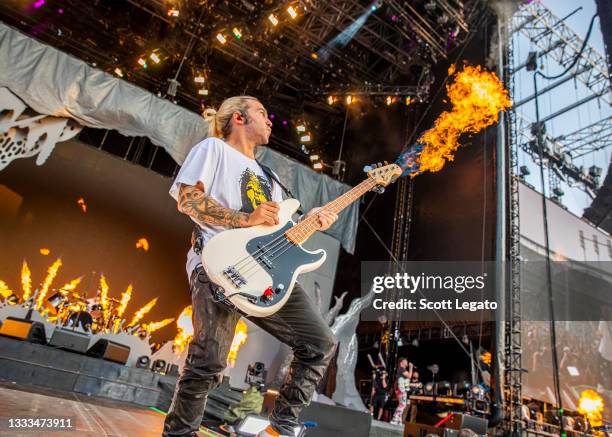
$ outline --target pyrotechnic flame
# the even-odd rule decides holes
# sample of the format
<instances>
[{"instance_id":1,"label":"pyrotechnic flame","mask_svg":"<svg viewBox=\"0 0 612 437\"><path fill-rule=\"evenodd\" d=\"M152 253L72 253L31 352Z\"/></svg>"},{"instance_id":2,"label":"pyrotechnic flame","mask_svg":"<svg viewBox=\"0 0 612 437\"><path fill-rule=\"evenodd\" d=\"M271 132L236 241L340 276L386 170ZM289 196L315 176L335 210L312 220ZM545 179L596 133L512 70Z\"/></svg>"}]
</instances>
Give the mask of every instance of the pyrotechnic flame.
<instances>
[{"instance_id":1,"label":"pyrotechnic flame","mask_svg":"<svg viewBox=\"0 0 612 437\"><path fill-rule=\"evenodd\" d=\"M146 331L149 335L150 334L166 326L171 323L176 319L173 318L168 318L158 322L153 322L146 324L142 324L142 329Z\"/></svg>"},{"instance_id":2,"label":"pyrotechnic flame","mask_svg":"<svg viewBox=\"0 0 612 437\"><path fill-rule=\"evenodd\" d=\"M39 253L42 255L46 256L50 254L50 250L47 248L40 248Z\"/></svg>"},{"instance_id":3,"label":"pyrotechnic flame","mask_svg":"<svg viewBox=\"0 0 612 437\"><path fill-rule=\"evenodd\" d=\"M238 352L242 345L245 344L248 336L248 329L247 325L243 320L239 320L237 324L235 329L235 333L233 339L227 358L227 363L230 368L234 368Z\"/></svg>"},{"instance_id":4,"label":"pyrotechnic flame","mask_svg":"<svg viewBox=\"0 0 612 437\"><path fill-rule=\"evenodd\" d=\"M46 276L39 293L36 303L36 308L41 308L49 288L62 264L60 257L48 268L47 276Z\"/></svg>"},{"instance_id":5,"label":"pyrotechnic flame","mask_svg":"<svg viewBox=\"0 0 612 437\"><path fill-rule=\"evenodd\" d=\"M136 312L132 319L132 321L128 324L128 328L133 326L137 324L155 305L157 301L157 298L155 298L150 301L144 306Z\"/></svg>"},{"instance_id":6,"label":"pyrotechnic flame","mask_svg":"<svg viewBox=\"0 0 612 437\"><path fill-rule=\"evenodd\" d=\"M59 289L61 293L65 295L72 291L74 291L83 278L79 277L75 279L64 285Z\"/></svg>"},{"instance_id":7,"label":"pyrotechnic flame","mask_svg":"<svg viewBox=\"0 0 612 437\"><path fill-rule=\"evenodd\" d=\"M149 243L147 239L143 237L136 241L136 248L139 249L143 249L145 252L149 250Z\"/></svg>"},{"instance_id":8,"label":"pyrotechnic flame","mask_svg":"<svg viewBox=\"0 0 612 437\"><path fill-rule=\"evenodd\" d=\"M426 171L436 172L442 169L446 162L454 160L454 154L460 145L458 141L461 134L466 133L476 133L488 126L497 123L499 112L511 107L511 102L501 82L494 73L482 70L480 66L465 66L463 70L456 74L452 83L446 87L452 110L443 112L436 120L433 127L422 134L414 145L400 156L398 163L406 170L404 174L415 176ZM454 64L449 70L449 75L454 74L455 70Z\"/></svg>"},{"instance_id":9,"label":"pyrotechnic flame","mask_svg":"<svg viewBox=\"0 0 612 437\"><path fill-rule=\"evenodd\" d=\"M117 317L114 322L113 328L113 332L116 333L118 332L121 321L121 317L122 317L129 302L131 298L133 288L132 284L129 284L125 292L123 292L121 298L119 306L117 307L116 314Z\"/></svg>"},{"instance_id":10,"label":"pyrotechnic flame","mask_svg":"<svg viewBox=\"0 0 612 437\"><path fill-rule=\"evenodd\" d=\"M87 206L83 197L80 197L77 201L78 204L81 208L84 213L88 212L87 211Z\"/></svg>"},{"instance_id":11,"label":"pyrotechnic flame","mask_svg":"<svg viewBox=\"0 0 612 437\"><path fill-rule=\"evenodd\" d=\"M603 425L602 414L604 407L604 402L602 397L598 393L591 389L587 389L581 393L578 405L578 412L584 415L588 419L590 424L594 427Z\"/></svg>"},{"instance_id":12,"label":"pyrotechnic flame","mask_svg":"<svg viewBox=\"0 0 612 437\"><path fill-rule=\"evenodd\" d=\"M178 354L184 350L186 345L190 342L193 336L192 313L192 306L190 305L183 310L177 319L177 323L178 333L174 340L173 339L174 352Z\"/></svg>"},{"instance_id":13,"label":"pyrotechnic flame","mask_svg":"<svg viewBox=\"0 0 612 437\"><path fill-rule=\"evenodd\" d=\"M103 326L106 326L106 322L110 319L109 298L108 300L109 294L109 287L105 276L101 273L100 280L100 305L102 306L103 314L103 319L104 321Z\"/></svg>"},{"instance_id":14,"label":"pyrotechnic flame","mask_svg":"<svg viewBox=\"0 0 612 437\"><path fill-rule=\"evenodd\" d=\"M25 260L24 260L22 265L21 276L21 280L23 292L22 299L25 303L31 296L32 291L31 286L31 272Z\"/></svg>"},{"instance_id":15,"label":"pyrotechnic flame","mask_svg":"<svg viewBox=\"0 0 612 437\"><path fill-rule=\"evenodd\" d=\"M0 296L1 296L5 299L12 295L14 293L13 292L4 281L0 280Z\"/></svg>"}]
</instances>

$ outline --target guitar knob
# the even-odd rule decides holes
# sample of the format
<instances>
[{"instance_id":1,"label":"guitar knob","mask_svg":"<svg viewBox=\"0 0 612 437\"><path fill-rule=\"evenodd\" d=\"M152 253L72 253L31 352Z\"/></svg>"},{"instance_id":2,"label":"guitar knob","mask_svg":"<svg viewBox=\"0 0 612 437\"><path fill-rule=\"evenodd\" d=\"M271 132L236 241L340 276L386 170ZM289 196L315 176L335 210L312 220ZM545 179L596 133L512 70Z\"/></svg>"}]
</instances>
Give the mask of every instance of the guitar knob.
<instances>
[{"instance_id":1,"label":"guitar knob","mask_svg":"<svg viewBox=\"0 0 612 437\"><path fill-rule=\"evenodd\" d=\"M279 284L276 289L276 292L277 294L283 292L285 288L284 284Z\"/></svg>"}]
</instances>

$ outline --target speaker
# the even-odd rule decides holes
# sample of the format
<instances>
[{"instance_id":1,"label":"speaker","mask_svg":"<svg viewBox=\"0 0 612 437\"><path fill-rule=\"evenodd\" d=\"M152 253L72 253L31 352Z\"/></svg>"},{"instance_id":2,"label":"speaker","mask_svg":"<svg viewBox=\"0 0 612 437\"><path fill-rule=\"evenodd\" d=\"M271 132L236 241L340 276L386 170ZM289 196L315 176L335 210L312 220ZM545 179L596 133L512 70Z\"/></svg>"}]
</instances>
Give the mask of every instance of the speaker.
<instances>
[{"instance_id":1,"label":"speaker","mask_svg":"<svg viewBox=\"0 0 612 437\"><path fill-rule=\"evenodd\" d=\"M87 355L122 364L126 363L128 359L130 351L130 347L105 339L100 339L87 351Z\"/></svg>"},{"instance_id":2,"label":"speaker","mask_svg":"<svg viewBox=\"0 0 612 437\"><path fill-rule=\"evenodd\" d=\"M307 433L308 437L369 437L372 419L370 414L339 406L324 404L316 402L311 402L311 404L304 408L301 413L299 418L301 422L310 421L317 422L317 426L309 429Z\"/></svg>"},{"instance_id":3,"label":"speaker","mask_svg":"<svg viewBox=\"0 0 612 437\"><path fill-rule=\"evenodd\" d=\"M55 347L83 354L87 351L90 338L90 334L85 333L64 328L56 328L53 332L49 345Z\"/></svg>"},{"instance_id":4,"label":"speaker","mask_svg":"<svg viewBox=\"0 0 612 437\"><path fill-rule=\"evenodd\" d=\"M444 426L447 428L459 430L467 428L473 431L479 435L486 435L488 428L488 420L482 418L464 414L459 413L455 413L449 420L444 423Z\"/></svg>"},{"instance_id":5,"label":"speaker","mask_svg":"<svg viewBox=\"0 0 612 437\"><path fill-rule=\"evenodd\" d=\"M46 338L44 325L40 322L12 317L7 317L4 322L0 327L0 335L20 339L39 344L46 344Z\"/></svg>"},{"instance_id":6,"label":"speaker","mask_svg":"<svg viewBox=\"0 0 612 437\"><path fill-rule=\"evenodd\" d=\"M150 360L149 356L143 355L138 358L135 367L137 368L141 368L148 369L150 365Z\"/></svg>"}]
</instances>

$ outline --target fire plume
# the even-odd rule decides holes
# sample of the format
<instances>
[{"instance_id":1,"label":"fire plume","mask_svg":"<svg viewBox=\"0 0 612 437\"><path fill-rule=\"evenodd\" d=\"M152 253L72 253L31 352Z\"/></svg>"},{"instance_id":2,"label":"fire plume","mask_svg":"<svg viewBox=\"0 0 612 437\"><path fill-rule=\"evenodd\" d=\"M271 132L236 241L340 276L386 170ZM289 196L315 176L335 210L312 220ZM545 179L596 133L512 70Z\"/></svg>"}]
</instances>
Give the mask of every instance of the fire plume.
<instances>
[{"instance_id":1,"label":"fire plume","mask_svg":"<svg viewBox=\"0 0 612 437\"><path fill-rule=\"evenodd\" d=\"M127 327L131 327L137 324L155 305L157 301L157 298L154 298L136 312L131 321L127 326Z\"/></svg>"},{"instance_id":2,"label":"fire plume","mask_svg":"<svg viewBox=\"0 0 612 437\"><path fill-rule=\"evenodd\" d=\"M192 306L190 305L183 310L179 316L176 323L178 329L178 333L174 340L173 339L174 350L177 354L184 350L186 345L190 342L193 336L192 311Z\"/></svg>"},{"instance_id":3,"label":"fire plume","mask_svg":"<svg viewBox=\"0 0 612 437\"><path fill-rule=\"evenodd\" d=\"M0 280L0 296L1 296L5 299L12 295L14 293L13 292L4 281Z\"/></svg>"},{"instance_id":4,"label":"fire plume","mask_svg":"<svg viewBox=\"0 0 612 437\"><path fill-rule=\"evenodd\" d=\"M227 358L227 363L230 368L234 368L238 352L242 345L245 344L248 336L248 326L243 320L239 320L237 324L235 329L235 333L233 339Z\"/></svg>"},{"instance_id":5,"label":"fire plume","mask_svg":"<svg viewBox=\"0 0 612 437\"><path fill-rule=\"evenodd\" d=\"M166 326L171 323L176 319L173 318L168 318L158 322L153 322L145 324L143 324L142 329L146 331L149 335L150 334Z\"/></svg>"},{"instance_id":6,"label":"fire plume","mask_svg":"<svg viewBox=\"0 0 612 437\"><path fill-rule=\"evenodd\" d=\"M41 308L49 288L62 264L61 258L59 258L48 268L47 275L44 280L37 299L36 304L36 308Z\"/></svg>"},{"instance_id":7,"label":"fire plume","mask_svg":"<svg viewBox=\"0 0 612 437\"><path fill-rule=\"evenodd\" d=\"M466 133L476 133L488 126L498 122L499 112L511 107L511 103L508 93L499 79L494 73L483 70L480 66L465 66L462 71L456 73L454 64L449 70L449 75L455 74L454 79L447 87L447 94L453 109L449 111L444 111L436 120L433 127L423 133L409 151L402 153L398 163L406 170L404 174L415 176L426 171L436 172L442 169L446 162L454 160L454 154L460 145L458 141L461 134Z\"/></svg>"},{"instance_id":8,"label":"fire plume","mask_svg":"<svg viewBox=\"0 0 612 437\"><path fill-rule=\"evenodd\" d=\"M62 294L67 294L70 292L75 290L76 288L80 283L83 277L79 277L75 279L64 285L59 289Z\"/></svg>"},{"instance_id":9,"label":"fire plume","mask_svg":"<svg viewBox=\"0 0 612 437\"><path fill-rule=\"evenodd\" d=\"M602 397L598 393L591 389L587 389L582 392L578 404L578 412L586 417L592 427L600 426L603 424L602 415L604 408L604 402Z\"/></svg>"},{"instance_id":10,"label":"fire plume","mask_svg":"<svg viewBox=\"0 0 612 437\"><path fill-rule=\"evenodd\" d=\"M109 299L109 287L105 276L101 273L100 280L100 304L102 307L103 313L104 327L110 318Z\"/></svg>"},{"instance_id":11,"label":"fire plume","mask_svg":"<svg viewBox=\"0 0 612 437\"><path fill-rule=\"evenodd\" d=\"M23 292L22 300L27 301L31 296L32 291L31 286L31 272L28 266L26 261L24 260L22 265L21 276L21 280Z\"/></svg>"},{"instance_id":12,"label":"fire plume","mask_svg":"<svg viewBox=\"0 0 612 437\"><path fill-rule=\"evenodd\" d=\"M147 239L143 237L138 240L137 239L136 245L135 245L137 249L143 249L145 252L149 250L149 243Z\"/></svg>"},{"instance_id":13,"label":"fire plume","mask_svg":"<svg viewBox=\"0 0 612 437\"><path fill-rule=\"evenodd\" d=\"M133 288L132 284L129 284L125 292L122 293L121 299L119 305L116 310L116 314L117 318L115 320L113 328L113 332L116 333L118 332L121 321L121 317L122 317L131 298Z\"/></svg>"}]
</instances>

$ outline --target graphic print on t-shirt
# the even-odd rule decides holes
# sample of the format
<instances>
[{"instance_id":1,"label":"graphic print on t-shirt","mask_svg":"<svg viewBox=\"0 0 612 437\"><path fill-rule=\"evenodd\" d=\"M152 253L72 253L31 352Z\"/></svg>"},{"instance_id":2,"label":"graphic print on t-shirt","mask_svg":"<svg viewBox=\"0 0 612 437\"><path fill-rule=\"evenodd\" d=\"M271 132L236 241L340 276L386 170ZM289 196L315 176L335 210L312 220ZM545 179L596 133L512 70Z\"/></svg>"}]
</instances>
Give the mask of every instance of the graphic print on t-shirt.
<instances>
[{"instance_id":1,"label":"graphic print on t-shirt","mask_svg":"<svg viewBox=\"0 0 612 437\"><path fill-rule=\"evenodd\" d=\"M270 185L267 179L254 173L249 167L241 174L240 181L240 190L242 198L242 206L241 211L249 213L254 211L261 203L272 200L271 189Z\"/></svg>"}]
</instances>

